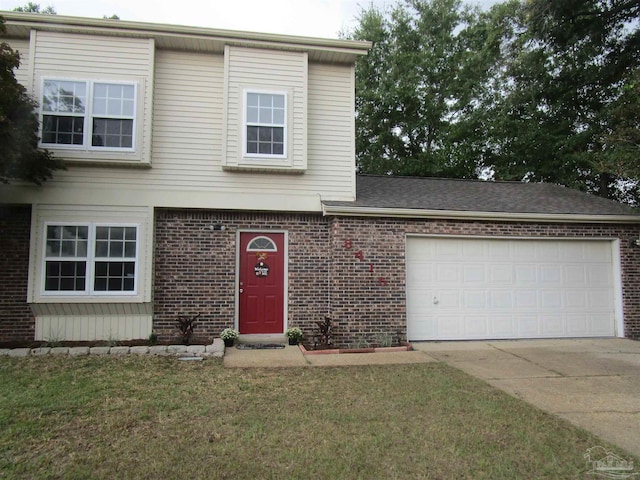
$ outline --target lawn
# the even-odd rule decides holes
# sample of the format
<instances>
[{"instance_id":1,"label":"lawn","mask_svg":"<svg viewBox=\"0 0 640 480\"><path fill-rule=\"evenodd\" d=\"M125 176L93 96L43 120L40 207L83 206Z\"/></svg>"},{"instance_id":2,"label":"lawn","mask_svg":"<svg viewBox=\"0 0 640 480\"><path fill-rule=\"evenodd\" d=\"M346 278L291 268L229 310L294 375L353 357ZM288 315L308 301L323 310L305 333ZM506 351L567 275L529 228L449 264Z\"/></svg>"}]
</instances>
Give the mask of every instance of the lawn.
<instances>
[{"instance_id":1,"label":"lawn","mask_svg":"<svg viewBox=\"0 0 640 480\"><path fill-rule=\"evenodd\" d=\"M385 478L582 478L588 470L583 455L586 449L604 442L561 420L544 413L444 364L318 368L225 370L219 360L209 359L202 362L181 362L171 357L113 357L0 359L0 478L125 478L246 479Z\"/></svg>"}]
</instances>

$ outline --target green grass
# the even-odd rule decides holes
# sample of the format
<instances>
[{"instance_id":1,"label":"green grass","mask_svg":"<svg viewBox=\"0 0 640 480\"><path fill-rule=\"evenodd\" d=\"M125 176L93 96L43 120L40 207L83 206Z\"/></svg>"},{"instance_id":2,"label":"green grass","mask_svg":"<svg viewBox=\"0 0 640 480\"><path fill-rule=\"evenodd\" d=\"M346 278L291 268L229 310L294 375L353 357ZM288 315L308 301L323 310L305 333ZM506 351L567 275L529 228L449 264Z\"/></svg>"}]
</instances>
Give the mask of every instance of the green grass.
<instances>
[{"instance_id":1,"label":"green grass","mask_svg":"<svg viewBox=\"0 0 640 480\"><path fill-rule=\"evenodd\" d=\"M73 478L81 479L146 478L266 479L363 478L582 478L588 470L582 453L604 442L444 364L284 369L225 370L219 361L180 362L173 358L132 357L0 359L0 478Z\"/></svg>"}]
</instances>

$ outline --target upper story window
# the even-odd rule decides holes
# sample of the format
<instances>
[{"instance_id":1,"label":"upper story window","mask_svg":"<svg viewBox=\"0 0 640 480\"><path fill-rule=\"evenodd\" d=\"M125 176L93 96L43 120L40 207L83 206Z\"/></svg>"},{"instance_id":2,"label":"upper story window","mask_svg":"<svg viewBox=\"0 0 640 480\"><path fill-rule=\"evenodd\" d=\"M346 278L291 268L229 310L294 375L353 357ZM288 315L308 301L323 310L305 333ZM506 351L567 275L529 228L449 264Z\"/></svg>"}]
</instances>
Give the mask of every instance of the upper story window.
<instances>
[{"instance_id":1,"label":"upper story window","mask_svg":"<svg viewBox=\"0 0 640 480\"><path fill-rule=\"evenodd\" d=\"M134 134L135 130L136 92L136 85L132 83L117 83L93 81L80 81L45 79L43 83L42 98L42 144L48 146L69 146L75 148L94 149L133 150L135 143Z\"/></svg>"},{"instance_id":2,"label":"upper story window","mask_svg":"<svg viewBox=\"0 0 640 480\"><path fill-rule=\"evenodd\" d=\"M287 98L284 92L271 92L245 91L245 155L249 157L273 157L286 158L286 138Z\"/></svg>"},{"instance_id":3,"label":"upper story window","mask_svg":"<svg viewBox=\"0 0 640 480\"><path fill-rule=\"evenodd\" d=\"M136 293L136 287L138 256L138 225L65 224L46 224L46 232L43 277L43 294L82 295L130 295Z\"/></svg>"}]
</instances>

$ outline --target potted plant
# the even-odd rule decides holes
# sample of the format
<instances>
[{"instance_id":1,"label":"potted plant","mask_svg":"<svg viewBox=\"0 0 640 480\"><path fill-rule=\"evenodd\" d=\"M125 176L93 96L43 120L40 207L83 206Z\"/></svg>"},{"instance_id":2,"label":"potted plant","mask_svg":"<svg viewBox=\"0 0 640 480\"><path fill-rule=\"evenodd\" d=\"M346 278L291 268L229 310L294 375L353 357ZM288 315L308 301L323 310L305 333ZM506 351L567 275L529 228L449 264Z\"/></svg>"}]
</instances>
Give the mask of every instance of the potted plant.
<instances>
[{"instance_id":1,"label":"potted plant","mask_svg":"<svg viewBox=\"0 0 640 480\"><path fill-rule=\"evenodd\" d=\"M303 337L303 333L301 329L297 327L294 327L287 329L286 334L289 340L289 345L297 345Z\"/></svg>"},{"instance_id":2,"label":"potted plant","mask_svg":"<svg viewBox=\"0 0 640 480\"><path fill-rule=\"evenodd\" d=\"M226 328L221 332L220 336L223 340L224 341L225 347L229 347L233 346L236 339L238 338L239 334L237 331L231 328Z\"/></svg>"}]
</instances>

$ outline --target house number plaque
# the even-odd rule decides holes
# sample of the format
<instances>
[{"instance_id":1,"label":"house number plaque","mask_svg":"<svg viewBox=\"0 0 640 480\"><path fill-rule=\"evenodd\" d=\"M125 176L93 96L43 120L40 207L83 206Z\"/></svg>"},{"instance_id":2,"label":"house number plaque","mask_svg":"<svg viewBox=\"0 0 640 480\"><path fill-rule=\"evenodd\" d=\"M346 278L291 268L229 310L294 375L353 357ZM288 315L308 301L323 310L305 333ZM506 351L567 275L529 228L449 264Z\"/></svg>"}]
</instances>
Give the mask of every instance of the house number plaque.
<instances>
[{"instance_id":1,"label":"house number plaque","mask_svg":"<svg viewBox=\"0 0 640 480\"><path fill-rule=\"evenodd\" d=\"M360 249L354 254L355 258L356 258L362 262L366 262L368 261L365 257L364 251ZM345 239L343 245L346 250L351 250L354 248L353 241L350 239ZM379 286L383 287L388 285L386 278L379 276L377 279ZM375 271L374 265L372 262L368 262L369 264L369 272L373 274Z\"/></svg>"}]
</instances>

